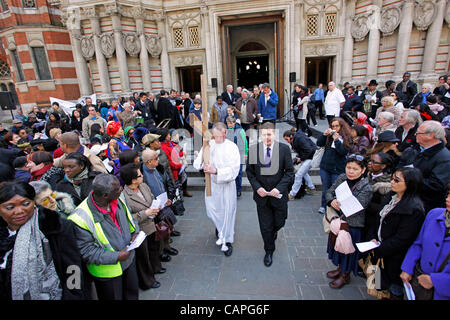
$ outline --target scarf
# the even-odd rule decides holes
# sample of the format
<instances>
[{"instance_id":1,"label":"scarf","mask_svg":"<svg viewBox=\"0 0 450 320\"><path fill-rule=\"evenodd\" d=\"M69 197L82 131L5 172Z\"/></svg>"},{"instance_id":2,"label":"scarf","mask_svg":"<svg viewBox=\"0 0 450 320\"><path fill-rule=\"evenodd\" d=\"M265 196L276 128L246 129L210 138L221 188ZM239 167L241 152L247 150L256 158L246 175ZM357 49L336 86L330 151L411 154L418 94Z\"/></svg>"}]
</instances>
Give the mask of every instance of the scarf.
<instances>
[{"instance_id":1,"label":"scarf","mask_svg":"<svg viewBox=\"0 0 450 320\"><path fill-rule=\"evenodd\" d=\"M13 252L13 263L11 275L12 291L12 300L23 300L27 299L34 300L60 300L62 296L62 290L60 286L60 282L56 272L49 243L39 228L39 215L36 208L31 219L20 228L17 234Z\"/></svg>"},{"instance_id":2,"label":"scarf","mask_svg":"<svg viewBox=\"0 0 450 320\"><path fill-rule=\"evenodd\" d=\"M378 232L378 238L380 242L382 241L381 234L381 230L383 222L383 221L385 218L393 208L397 205L400 200L400 199L397 198L397 194L395 194L392 198L390 202L386 205L383 208L380 212L379 214L380 216L380 222Z\"/></svg>"},{"instance_id":3,"label":"scarf","mask_svg":"<svg viewBox=\"0 0 450 320\"><path fill-rule=\"evenodd\" d=\"M53 163L51 163L46 165L40 169L33 172L31 172L31 176L32 176L30 181L36 181L40 180L45 173L52 167L53 167Z\"/></svg>"},{"instance_id":4,"label":"scarf","mask_svg":"<svg viewBox=\"0 0 450 320\"><path fill-rule=\"evenodd\" d=\"M345 254L350 254L356 251L353 245L351 236L349 232L341 229L341 224L346 222L340 219L335 219L331 221L330 226L330 230L333 234L337 236L335 242L334 250L340 253Z\"/></svg>"},{"instance_id":5,"label":"scarf","mask_svg":"<svg viewBox=\"0 0 450 320\"><path fill-rule=\"evenodd\" d=\"M78 195L81 197L81 186L83 182L83 180L87 179L88 177L89 172L87 168L86 168L76 176L73 178L66 177L68 176L66 174L65 179L70 182L73 186Z\"/></svg>"}]
</instances>

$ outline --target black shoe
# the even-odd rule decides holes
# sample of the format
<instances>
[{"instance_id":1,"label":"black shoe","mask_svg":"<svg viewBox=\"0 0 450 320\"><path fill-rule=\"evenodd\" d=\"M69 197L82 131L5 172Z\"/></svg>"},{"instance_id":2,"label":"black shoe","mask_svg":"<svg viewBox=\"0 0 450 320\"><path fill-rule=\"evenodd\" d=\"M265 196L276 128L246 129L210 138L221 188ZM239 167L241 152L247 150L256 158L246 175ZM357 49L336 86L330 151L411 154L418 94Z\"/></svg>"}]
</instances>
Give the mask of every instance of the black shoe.
<instances>
[{"instance_id":1,"label":"black shoe","mask_svg":"<svg viewBox=\"0 0 450 320\"><path fill-rule=\"evenodd\" d=\"M269 252L268 251L265 255L264 260L264 264L266 267L270 267L272 263L272 257L273 253Z\"/></svg>"},{"instance_id":2,"label":"black shoe","mask_svg":"<svg viewBox=\"0 0 450 320\"><path fill-rule=\"evenodd\" d=\"M179 236L182 234L178 231L175 230L169 235L174 236Z\"/></svg>"},{"instance_id":3,"label":"black shoe","mask_svg":"<svg viewBox=\"0 0 450 320\"><path fill-rule=\"evenodd\" d=\"M226 243L226 244L228 248L228 250L224 252L224 255L228 257L231 256L233 249L231 243Z\"/></svg>"},{"instance_id":4,"label":"black shoe","mask_svg":"<svg viewBox=\"0 0 450 320\"><path fill-rule=\"evenodd\" d=\"M215 233L217 240L219 238L218 235L218 231L219 230L215 229Z\"/></svg>"},{"instance_id":5,"label":"black shoe","mask_svg":"<svg viewBox=\"0 0 450 320\"><path fill-rule=\"evenodd\" d=\"M164 253L160 255L160 261L163 262L167 262L171 261L171 256L166 253Z\"/></svg>"},{"instance_id":6,"label":"black shoe","mask_svg":"<svg viewBox=\"0 0 450 320\"><path fill-rule=\"evenodd\" d=\"M160 282L156 281L154 283L150 288L153 289L159 288L161 286Z\"/></svg>"},{"instance_id":7,"label":"black shoe","mask_svg":"<svg viewBox=\"0 0 450 320\"><path fill-rule=\"evenodd\" d=\"M241 192L237 192L237 197L241 197Z\"/></svg>"},{"instance_id":8,"label":"black shoe","mask_svg":"<svg viewBox=\"0 0 450 320\"><path fill-rule=\"evenodd\" d=\"M174 248L170 248L168 249L164 249L164 252L170 255L174 256L178 254L178 250Z\"/></svg>"},{"instance_id":9,"label":"black shoe","mask_svg":"<svg viewBox=\"0 0 450 320\"><path fill-rule=\"evenodd\" d=\"M161 268L159 272L156 272L156 274L162 274L166 272L166 268Z\"/></svg>"},{"instance_id":10,"label":"black shoe","mask_svg":"<svg viewBox=\"0 0 450 320\"><path fill-rule=\"evenodd\" d=\"M180 212L174 211L174 214L177 216L183 216L184 214L184 212Z\"/></svg>"}]
</instances>

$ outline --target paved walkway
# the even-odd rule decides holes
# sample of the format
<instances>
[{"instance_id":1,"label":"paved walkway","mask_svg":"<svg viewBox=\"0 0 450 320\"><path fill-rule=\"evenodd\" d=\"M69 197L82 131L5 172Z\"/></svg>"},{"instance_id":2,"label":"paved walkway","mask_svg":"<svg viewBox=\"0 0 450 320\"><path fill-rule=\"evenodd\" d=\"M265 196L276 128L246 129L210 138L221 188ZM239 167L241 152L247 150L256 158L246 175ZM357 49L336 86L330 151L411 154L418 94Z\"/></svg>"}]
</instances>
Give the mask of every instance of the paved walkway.
<instances>
[{"instance_id":1,"label":"paved walkway","mask_svg":"<svg viewBox=\"0 0 450 320\"><path fill-rule=\"evenodd\" d=\"M193 191L194 197L185 199L186 214L180 218L175 228L183 234L179 237L175 237L172 246L179 250L179 255L172 257L172 261L163 264L167 269L166 274L156 276L162 287L141 292L140 299L163 300L183 299L220 300L287 299L294 300L312 299L317 300L343 299L350 300L373 299L366 294L365 279L352 276L350 284L339 290L330 289L325 272L335 268L327 258L326 249L327 238L322 229L321 216L317 212L320 202L320 193L314 196L306 196L301 199L289 202L289 212L285 227L279 233L272 265L269 269L263 265L264 250L257 217L255 204L251 192L244 192L238 203L235 231L235 238L232 257L225 257L215 242L214 226L206 215L204 201L204 192Z\"/></svg>"}]
</instances>

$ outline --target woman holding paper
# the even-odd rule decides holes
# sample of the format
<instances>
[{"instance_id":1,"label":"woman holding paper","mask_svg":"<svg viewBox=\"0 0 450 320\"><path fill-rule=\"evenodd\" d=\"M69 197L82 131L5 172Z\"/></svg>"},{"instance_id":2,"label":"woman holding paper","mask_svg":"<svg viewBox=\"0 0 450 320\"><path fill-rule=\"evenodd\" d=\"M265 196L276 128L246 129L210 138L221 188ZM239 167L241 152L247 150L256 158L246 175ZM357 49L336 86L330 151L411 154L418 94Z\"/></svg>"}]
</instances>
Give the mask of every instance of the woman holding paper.
<instances>
[{"instance_id":1,"label":"woman holding paper","mask_svg":"<svg viewBox=\"0 0 450 320\"><path fill-rule=\"evenodd\" d=\"M418 281L420 285L426 289L434 289L433 300L450 300L450 264L445 262L450 253L450 181L447 185L448 194L446 200L446 208L437 208L430 211L426 216L426 218L418 237L409 249L401 266L402 272L400 277L404 283L410 284L415 268L420 267L424 273L418 276ZM419 297L416 294L416 301Z\"/></svg>"},{"instance_id":2,"label":"woman holding paper","mask_svg":"<svg viewBox=\"0 0 450 320\"><path fill-rule=\"evenodd\" d=\"M136 262L139 287L143 290L160 287L160 284L153 275L163 273L167 270L162 267L159 255L159 241L155 241L155 234L156 230L154 222L154 218L160 210L159 208L151 208L154 197L148 185L143 182L143 176L137 164L131 163L121 167L120 174L121 178L125 184L125 186L122 194L125 198L135 220L139 224L139 228L146 233L147 237L143 242L136 250Z\"/></svg>"},{"instance_id":3,"label":"woman holding paper","mask_svg":"<svg viewBox=\"0 0 450 320\"><path fill-rule=\"evenodd\" d=\"M378 222L369 232L369 239L380 244L378 247L373 250L375 262L380 258L383 258L384 268L382 272L381 290L389 289L392 300L403 299L403 288L402 281L400 277L401 271L401 265L409 247L412 245L418 234L424 220L425 214L423 205L418 193L422 178L421 172L415 168L404 167L395 171L392 177L391 184L392 192L387 195L382 204L382 209L379 213L379 218Z\"/></svg>"},{"instance_id":4,"label":"woman holding paper","mask_svg":"<svg viewBox=\"0 0 450 320\"><path fill-rule=\"evenodd\" d=\"M363 176L366 169L364 156L352 154L347 157L345 169L345 173L339 176L335 182L327 191L325 197L328 211L332 208L338 213L331 221L328 245L327 251L329 259L338 267L338 269L327 272L327 278L335 279L328 284L333 288L339 289L350 282L350 274L352 271L356 277L358 269L359 252L353 247L357 242L361 242L364 236L363 232L365 217L365 211L372 197L373 191L369 183L368 179ZM343 205L351 198L350 208L358 207L362 208L356 212L349 210ZM332 231L336 223L340 223L336 232ZM341 231L344 231L342 245L340 245Z\"/></svg>"}]
</instances>

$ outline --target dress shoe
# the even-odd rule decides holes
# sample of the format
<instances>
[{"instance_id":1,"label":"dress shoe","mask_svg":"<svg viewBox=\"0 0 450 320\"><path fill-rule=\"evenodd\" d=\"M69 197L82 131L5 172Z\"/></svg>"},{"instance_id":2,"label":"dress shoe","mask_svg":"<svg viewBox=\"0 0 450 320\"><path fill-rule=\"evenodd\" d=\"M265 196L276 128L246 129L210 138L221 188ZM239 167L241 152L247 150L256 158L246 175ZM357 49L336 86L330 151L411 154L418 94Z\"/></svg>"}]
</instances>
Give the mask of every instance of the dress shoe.
<instances>
[{"instance_id":1,"label":"dress shoe","mask_svg":"<svg viewBox=\"0 0 450 320\"><path fill-rule=\"evenodd\" d=\"M162 274L166 272L166 268L161 268L160 271L156 272L158 274Z\"/></svg>"},{"instance_id":2,"label":"dress shoe","mask_svg":"<svg viewBox=\"0 0 450 320\"><path fill-rule=\"evenodd\" d=\"M228 250L224 252L224 255L228 257L231 256L233 249L231 243L226 243L226 244L228 248Z\"/></svg>"},{"instance_id":3,"label":"dress shoe","mask_svg":"<svg viewBox=\"0 0 450 320\"><path fill-rule=\"evenodd\" d=\"M350 273L341 273L338 278L334 280L329 283L329 286L334 289L339 289L343 287L345 285L349 283L350 283Z\"/></svg>"},{"instance_id":4,"label":"dress shoe","mask_svg":"<svg viewBox=\"0 0 450 320\"><path fill-rule=\"evenodd\" d=\"M273 253L271 253L267 252L265 255L264 260L264 264L266 267L270 267L272 263L272 257Z\"/></svg>"},{"instance_id":5,"label":"dress shoe","mask_svg":"<svg viewBox=\"0 0 450 320\"><path fill-rule=\"evenodd\" d=\"M179 236L182 234L178 231L175 230L169 235L174 236Z\"/></svg>"},{"instance_id":6,"label":"dress shoe","mask_svg":"<svg viewBox=\"0 0 450 320\"><path fill-rule=\"evenodd\" d=\"M178 250L174 248L170 248L168 249L164 249L164 252L170 255L174 256L178 254Z\"/></svg>"},{"instance_id":7,"label":"dress shoe","mask_svg":"<svg viewBox=\"0 0 450 320\"><path fill-rule=\"evenodd\" d=\"M157 281L156 280L150 288L153 289L159 288L161 286L160 282Z\"/></svg>"},{"instance_id":8,"label":"dress shoe","mask_svg":"<svg viewBox=\"0 0 450 320\"><path fill-rule=\"evenodd\" d=\"M183 191L183 196L186 197L192 197L192 194L190 193L186 190L187 191Z\"/></svg>"},{"instance_id":9,"label":"dress shoe","mask_svg":"<svg viewBox=\"0 0 450 320\"><path fill-rule=\"evenodd\" d=\"M171 256L166 253L164 253L160 255L160 261L163 262L167 262L171 261Z\"/></svg>"},{"instance_id":10,"label":"dress shoe","mask_svg":"<svg viewBox=\"0 0 450 320\"><path fill-rule=\"evenodd\" d=\"M340 268L338 268L338 269L330 271L326 273L326 276L331 279L335 279L339 277L341 273Z\"/></svg>"}]
</instances>

